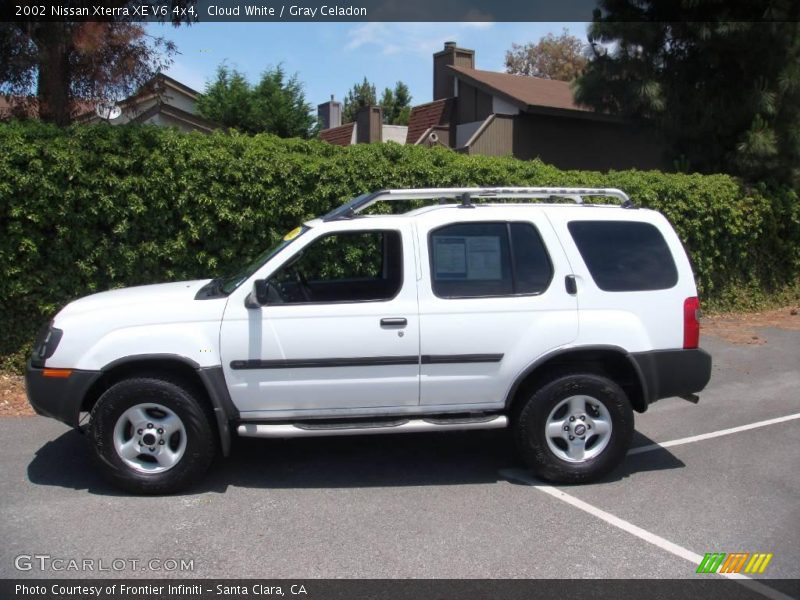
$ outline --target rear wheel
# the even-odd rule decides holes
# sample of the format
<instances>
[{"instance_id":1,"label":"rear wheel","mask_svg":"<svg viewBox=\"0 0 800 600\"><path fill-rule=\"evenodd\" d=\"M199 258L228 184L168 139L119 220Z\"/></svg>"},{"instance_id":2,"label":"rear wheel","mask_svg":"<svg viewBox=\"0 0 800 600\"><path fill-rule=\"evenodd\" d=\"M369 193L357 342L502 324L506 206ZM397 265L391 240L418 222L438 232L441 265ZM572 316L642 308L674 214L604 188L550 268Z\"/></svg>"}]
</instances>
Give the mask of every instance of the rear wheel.
<instances>
[{"instance_id":1,"label":"rear wheel","mask_svg":"<svg viewBox=\"0 0 800 600\"><path fill-rule=\"evenodd\" d=\"M526 400L514 424L516 443L523 458L538 477L556 483L583 483L593 481L607 474L622 461L630 445L633 432L633 413L625 392L613 380L594 374L567 374L551 381L540 388Z\"/></svg>"},{"instance_id":2,"label":"rear wheel","mask_svg":"<svg viewBox=\"0 0 800 600\"><path fill-rule=\"evenodd\" d=\"M175 492L198 480L209 467L216 453L216 439L208 410L198 400L195 392L185 383L157 378L142 377L120 381L109 388L100 398L92 411L90 432L96 457L105 475L117 486L135 493L158 494Z\"/></svg>"}]
</instances>

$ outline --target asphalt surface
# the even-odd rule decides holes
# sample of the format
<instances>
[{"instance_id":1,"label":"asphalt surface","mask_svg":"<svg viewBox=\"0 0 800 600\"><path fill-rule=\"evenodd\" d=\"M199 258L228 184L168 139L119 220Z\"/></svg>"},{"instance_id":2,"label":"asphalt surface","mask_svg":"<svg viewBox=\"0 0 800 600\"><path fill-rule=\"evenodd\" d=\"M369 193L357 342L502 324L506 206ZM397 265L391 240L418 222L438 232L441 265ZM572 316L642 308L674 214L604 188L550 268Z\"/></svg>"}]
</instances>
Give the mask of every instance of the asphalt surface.
<instances>
[{"instance_id":1,"label":"asphalt surface","mask_svg":"<svg viewBox=\"0 0 800 600\"><path fill-rule=\"evenodd\" d=\"M522 468L505 431L272 441L236 440L232 457L217 462L205 481L185 494L168 497L133 497L120 494L97 474L83 436L54 421L36 417L0 420L3 453L0 472L0 577L88 577L92 572L15 569L15 556L40 554L53 558L103 561L107 569L114 559L138 559L137 566L97 573L104 577L134 577L382 578L386 577L453 578L604 577L695 578L695 564L539 489ZM800 418L720 437L629 456L620 469L601 484L557 489L699 555L709 552L772 552L774 557L763 577L800 579ZM642 446L800 413L800 333L768 329L766 346L737 346L706 335L702 344L715 357L712 381L697 406L678 399L661 400L637 418L634 446ZM194 561L192 571L140 570L150 559Z\"/></svg>"}]
</instances>

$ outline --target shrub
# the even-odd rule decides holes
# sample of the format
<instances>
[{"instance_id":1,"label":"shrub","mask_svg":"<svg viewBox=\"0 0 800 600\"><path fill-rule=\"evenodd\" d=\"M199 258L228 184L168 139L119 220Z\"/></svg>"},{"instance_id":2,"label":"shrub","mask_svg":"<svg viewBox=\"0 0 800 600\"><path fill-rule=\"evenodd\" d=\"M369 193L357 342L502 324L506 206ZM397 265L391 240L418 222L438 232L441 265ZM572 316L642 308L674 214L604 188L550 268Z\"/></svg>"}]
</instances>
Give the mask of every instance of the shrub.
<instances>
[{"instance_id":1,"label":"shrub","mask_svg":"<svg viewBox=\"0 0 800 600\"><path fill-rule=\"evenodd\" d=\"M115 287L171 280L209 277L231 271L277 241L283 233L361 193L387 187L425 187L471 185L609 186L626 190L638 205L659 209L671 220L689 251L706 306L717 308L756 307L787 287L797 290L800 270L800 205L795 190L746 187L732 177L629 171L608 173L563 171L536 161L462 155L448 150L384 144L335 147L318 141L284 140L270 135L198 134L144 126L74 126L65 130L37 123L0 124L0 331L0 366L20 368L37 327L72 298Z\"/></svg>"}]
</instances>

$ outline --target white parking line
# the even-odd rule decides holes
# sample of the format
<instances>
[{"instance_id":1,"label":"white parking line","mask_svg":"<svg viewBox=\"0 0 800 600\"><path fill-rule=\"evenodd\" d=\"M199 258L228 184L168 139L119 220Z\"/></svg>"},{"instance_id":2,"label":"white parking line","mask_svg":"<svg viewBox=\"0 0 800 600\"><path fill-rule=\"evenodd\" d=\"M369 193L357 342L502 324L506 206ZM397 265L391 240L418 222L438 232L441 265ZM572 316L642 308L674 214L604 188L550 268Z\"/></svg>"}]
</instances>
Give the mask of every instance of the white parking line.
<instances>
[{"instance_id":1,"label":"white parking line","mask_svg":"<svg viewBox=\"0 0 800 600\"><path fill-rule=\"evenodd\" d=\"M762 421L750 424L688 437L660 443L651 444L634 448L628 451L627 455L633 455L658 450L669 447L715 438L771 425L785 422L796 419L800 419L800 413L796 413L790 415Z\"/></svg>"},{"instance_id":2,"label":"white parking line","mask_svg":"<svg viewBox=\"0 0 800 600\"><path fill-rule=\"evenodd\" d=\"M540 484L525 472L515 469L508 469L501 473L508 478L526 483L536 489L588 513L659 548L688 561L697 566L704 557L616 516L583 501L552 486ZM719 573L724 577L735 580L744 586L772 600L792 600L790 597L742 574L736 573Z\"/></svg>"}]
</instances>

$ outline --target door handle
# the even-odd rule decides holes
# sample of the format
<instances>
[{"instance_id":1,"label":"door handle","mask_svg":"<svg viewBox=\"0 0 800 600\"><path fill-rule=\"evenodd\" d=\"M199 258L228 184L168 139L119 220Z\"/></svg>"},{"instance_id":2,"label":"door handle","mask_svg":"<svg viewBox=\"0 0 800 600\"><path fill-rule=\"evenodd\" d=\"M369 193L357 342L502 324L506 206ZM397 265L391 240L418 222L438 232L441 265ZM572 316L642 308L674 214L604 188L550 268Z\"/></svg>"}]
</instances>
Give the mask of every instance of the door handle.
<instances>
[{"instance_id":1,"label":"door handle","mask_svg":"<svg viewBox=\"0 0 800 600\"><path fill-rule=\"evenodd\" d=\"M573 295L577 295L577 288L576 279L574 275L567 275L565 278L565 287L568 294Z\"/></svg>"},{"instance_id":2,"label":"door handle","mask_svg":"<svg viewBox=\"0 0 800 600\"><path fill-rule=\"evenodd\" d=\"M407 324L407 318L382 318L380 321L380 325L383 327L405 327Z\"/></svg>"}]
</instances>

